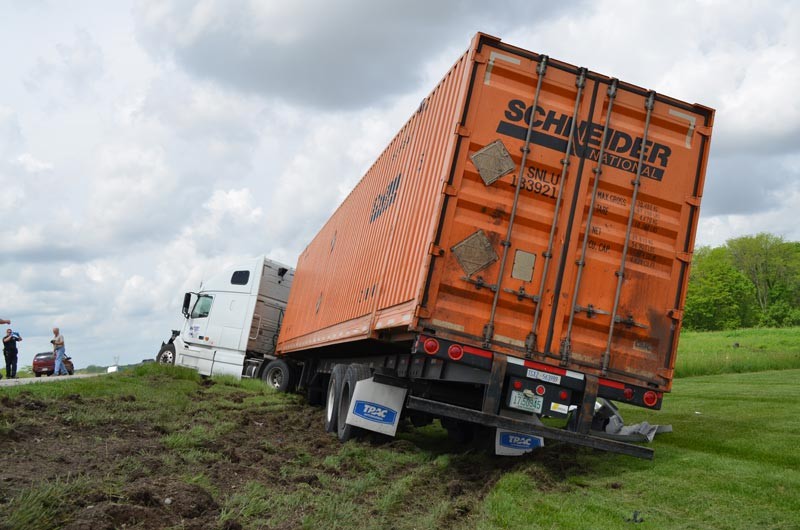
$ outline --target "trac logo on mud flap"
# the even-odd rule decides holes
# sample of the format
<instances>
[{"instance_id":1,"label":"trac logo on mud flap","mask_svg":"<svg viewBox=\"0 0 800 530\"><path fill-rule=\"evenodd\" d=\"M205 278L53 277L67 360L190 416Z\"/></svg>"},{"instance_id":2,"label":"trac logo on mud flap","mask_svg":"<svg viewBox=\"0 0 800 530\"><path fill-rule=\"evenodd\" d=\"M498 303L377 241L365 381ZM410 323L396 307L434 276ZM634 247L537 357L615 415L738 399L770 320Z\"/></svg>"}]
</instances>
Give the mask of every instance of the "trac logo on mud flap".
<instances>
[{"instance_id":1,"label":"trac logo on mud flap","mask_svg":"<svg viewBox=\"0 0 800 530\"><path fill-rule=\"evenodd\" d=\"M355 415L367 420L383 424L393 424L397 416L397 411L385 406L367 401L357 400L354 407L353 412Z\"/></svg>"},{"instance_id":2,"label":"trac logo on mud flap","mask_svg":"<svg viewBox=\"0 0 800 530\"><path fill-rule=\"evenodd\" d=\"M529 450L541 447L542 443L540 438L533 436L529 436L511 433L502 433L500 436L500 445L507 448L523 450Z\"/></svg>"}]
</instances>

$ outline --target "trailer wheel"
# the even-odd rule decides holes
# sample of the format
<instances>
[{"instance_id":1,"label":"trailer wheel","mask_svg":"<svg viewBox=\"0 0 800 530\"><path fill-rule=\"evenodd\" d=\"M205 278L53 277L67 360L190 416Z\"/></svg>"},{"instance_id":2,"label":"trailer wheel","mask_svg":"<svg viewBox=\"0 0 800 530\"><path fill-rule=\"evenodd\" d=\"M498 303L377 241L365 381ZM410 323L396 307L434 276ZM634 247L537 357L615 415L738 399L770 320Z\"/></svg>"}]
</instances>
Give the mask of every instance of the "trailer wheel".
<instances>
[{"instance_id":1,"label":"trailer wheel","mask_svg":"<svg viewBox=\"0 0 800 530\"><path fill-rule=\"evenodd\" d=\"M343 380L347 369L347 365L342 364L338 364L333 367L329 380L327 388L327 393L325 409L325 428L326 432L336 432L338 428L337 417L338 419L339 397Z\"/></svg>"},{"instance_id":2,"label":"trailer wheel","mask_svg":"<svg viewBox=\"0 0 800 530\"><path fill-rule=\"evenodd\" d=\"M358 381L370 378L372 375L371 371L367 366L359 364L351 364L347 368L341 389L338 406L337 431L338 438L341 442L345 442L358 435L363 430L346 423L347 416L351 403L356 384Z\"/></svg>"},{"instance_id":3,"label":"trailer wheel","mask_svg":"<svg viewBox=\"0 0 800 530\"><path fill-rule=\"evenodd\" d=\"M174 365L176 360L176 353L174 344L162 344L162 346L156 357L156 362L163 364L169 364Z\"/></svg>"},{"instance_id":4,"label":"trailer wheel","mask_svg":"<svg viewBox=\"0 0 800 530\"><path fill-rule=\"evenodd\" d=\"M261 379L268 385L281 392L288 392L292 386L293 376L293 371L286 361L281 359L277 359L272 361L263 369Z\"/></svg>"}]
</instances>

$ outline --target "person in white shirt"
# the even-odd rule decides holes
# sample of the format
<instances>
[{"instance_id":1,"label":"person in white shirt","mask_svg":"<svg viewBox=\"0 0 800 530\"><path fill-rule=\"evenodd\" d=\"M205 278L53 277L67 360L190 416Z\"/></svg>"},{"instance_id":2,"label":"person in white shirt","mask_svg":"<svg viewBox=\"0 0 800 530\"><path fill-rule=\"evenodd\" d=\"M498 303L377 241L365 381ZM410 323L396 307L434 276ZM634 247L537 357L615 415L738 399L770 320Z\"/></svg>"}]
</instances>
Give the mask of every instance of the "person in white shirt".
<instances>
[{"instance_id":1,"label":"person in white shirt","mask_svg":"<svg viewBox=\"0 0 800 530\"><path fill-rule=\"evenodd\" d=\"M55 338L50 341L53 345L55 354L55 360L54 375L68 375L68 372L63 362L65 358L65 347L64 338L61 334L59 328L56 327L52 330Z\"/></svg>"}]
</instances>

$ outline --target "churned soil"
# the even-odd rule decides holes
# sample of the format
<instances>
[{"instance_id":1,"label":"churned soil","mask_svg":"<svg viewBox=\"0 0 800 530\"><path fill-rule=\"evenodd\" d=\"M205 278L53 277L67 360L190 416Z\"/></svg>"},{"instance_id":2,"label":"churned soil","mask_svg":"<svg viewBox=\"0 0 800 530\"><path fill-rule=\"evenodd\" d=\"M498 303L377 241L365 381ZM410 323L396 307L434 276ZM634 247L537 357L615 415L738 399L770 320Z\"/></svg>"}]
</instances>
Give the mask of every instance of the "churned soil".
<instances>
[{"instance_id":1,"label":"churned soil","mask_svg":"<svg viewBox=\"0 0 800 530\"><path fill-rule=\"evenodd\" d=\"M172 424L148 418L148 414L137 414L137 398L132 395L116 396L113 400L102 398L84 398L76 394L53 400L37 398L24 392L16 397L0 396L0 425L6 424L0 436L0 512L12 506L19 492L47 484L65 486L79 478L88 486L78 488L60 509L67 529L162 528L176 526L183 528L240 528L234 517L220 523L221 501L252 481L260 481L287 491L299 484L319 488L320 481L313 467L298 476L277 473L301 451L312 461L319 461L339 450L340 444L323 430L321 411L298 402L248 408L242 405L250 393L237 391L224 395L207 393L214 381L200 383L190 397L192 402L208 404L213 413L198 421L196 416L177 416ZM211 430L216 419L236 424L216 436L201 437L187 446L170 447L168 436L198 425ZM108 415L108 408L125 402L125 413ZM204 477L204 484L186 483L197 476ZM148 404L139 398L143 410ZM95 415L107 416L96 421Z\"/></svg>"},{"instance_id":2,"label":"churned soil","mask_svg":"<svg viewBox=\"0 0 800 530\"><path fill-rule=\"evenodd\" d=\"M323 429L323 409L309 406L299 396L278 394L204 380L190 384L172 409L150 398L147 392L87 397L75 394L48 399L26 391L0 399L0 513L10 513L22 502L33 502L37 491L68 491L55 508L54 522L29 527L80 529L149 528L223 529L252 528L293 528L309 525L307 518L318 510L336 510L340 499L351 499L350 488L366 477L373 477L372 485L358 490L356 510L363 511L363 523L398 520L391 517L392 510L429 511L439 503L448 506L436 524L448 527L469 527L469 518L504 473L516 470L543 475L536 479L543 489L559 487L557 476L576 471L563 469L575 461L563 450L538 458L539 468L525 467L524 460L489 457L475 449L456 454L441 430L430 440L418 434L391 440L376 435L345 446ZM408 492L394 487L406 480ZM1 517L0 528L13 526ZM327 496L330 505L321 508L322 499ZM153 385L170 384L155 379Z\"/></svg>"}]
</instances>

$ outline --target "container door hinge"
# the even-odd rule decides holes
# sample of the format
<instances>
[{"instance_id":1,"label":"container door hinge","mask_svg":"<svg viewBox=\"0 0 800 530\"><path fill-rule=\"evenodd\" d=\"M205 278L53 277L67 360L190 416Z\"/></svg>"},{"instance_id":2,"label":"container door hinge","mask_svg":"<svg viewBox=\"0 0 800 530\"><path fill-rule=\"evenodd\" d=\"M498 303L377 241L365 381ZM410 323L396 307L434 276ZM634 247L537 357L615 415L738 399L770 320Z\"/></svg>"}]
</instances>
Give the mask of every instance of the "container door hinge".
<instances>
[{"instance_id":1,"label":"container door hinge","mask_svg":"<svg viewBox=\"0 0 800 530\"><path fill-rule=\"evenodd\" d=\"M497 284L490 284L485 281L482 276L478 276L478 277L474 279L470 277L461 277L462 280L475 285L477 290L484 288L488 288L490 291L495 292L497 291Z\"/></svg>"},{"instance_id":2,"label":"container door hinge","mask_svg":"<svg viewBox=\"0 0 800 530\"><path fill-rule=\"evenodd\" d=\"M683 319L684 313L682 310L676 309L670 309L668 312L668 316L672 319L678 321L682 321Z\"/></svg>"},{"instance_id":3,"label":"container door hinge","mask_svg":"<svg viewBox=\"0 0 800 530\"><path fill-rule=\"evenodd\" d=\"M537 335L535 332L531 332L526 336L525 345L525 352L526 350L525 357L527 359L532 359L537 343Z\"/></svg>"},{"instance_id":4,"label":"container door hinge","mask_svg":"<svg viewBox=\"0 0 800 530\"><path fill-rule=\"evenodd\" d=\"M701 197L693 196L687 196L685 200L686 203L692 206L699 207L701 201Z\"/></svg>"},{"instance_id":5,"label":"container door hinge","mask_svg":"<svg viewBox=\"0 0 800 530\"><path fill-rule=\"evenodd\" d=\"M614 323L622 324L629 328L633 327L637 327L643 329L648 329L647 325L643 323L635 321L632 315L629 314L628 316L624 317L617 315L614 320Z\"/></svg>"},{"instance_id":6,"label":"container door hinge","mask_svg":"<svg viewBox=\"0 0 800 530\"><path fill-rule=\"evenodd\" d=\"M674 374L674 370L673 369L665 368L659 368L657 371L657 375L662 378L666 380L672 380Z\"/></svg>"},{"instance_id":7,"label":"container door hinge","mask_svg":"<svg viewBox=\"0 0 800 530\"><path fill-rule=\"evenodd\" d=\"M459 124L461 123L456 123L454 133L462 137L466 137L470 136L470 131L466 126Z\"/></svg>"},{"instance_id":8,"label":"container door hinge","mask_svg":"<svg viewBox=\"0 0 800 530\"><path fill-rule=\"evenodd\" d=\"M586 312L588 318L590 319L596 315L610 315L611 313L596 307L591 304L589 304L585 307L578 305L574 306L574 312L579 313Z\"/></svg>"},{"instance_id":9,"label":"container door hinge","mask_svg":"<svg viewBox=\"0 0 800 530\"><path fill-rule=\"evenodd\" d=\"M473 61L478 64L483 64L487 63L488 60L485 54L481 53L477 54L474 55Z\"/></svg>"},{"instance_id":10,"label":"container door hinge","mask_svg":"<svg viewBox=\"0 0 800 530\"><path fill-rule=\"evenodd\" d=\"M503 292L505 292L516 296L518 301L522 301L524 299L528 299L538 303L539 299L538 295L533 295L526 292L523 285L521 285L518 290L511 289L507 288L503 288Z\"/></svg>"},{"instance_id":11,"label":"container door hinge","mask_svg":"<svg viewBox=\"0 0 800 530\"><path fill-rule=\"evenodd\" d=\"M691 263L692 259L692 255L691 253L683 252L677 252L676 255L676 259L680 261L688 264Z\"/></svg>"},{"instance_id":12,"label":"container door hinge","mask_svg":"<svg viewBox=\"0 0 800 530\"><path fill-rule=\"evenodd\" d=\"M695 132L703 136L709 137L711 134L711 128L707 126L696 126L695 128Z\"/></svg>"},{"instance_id":13,"label":"container door hinge","mask_svg":"<svg viewBox=\"0 0 800 530\"><path fill-rule=\"evenodd\" d=\"M457 191L456 187L450 184L445 184L443 191L446 196L455 196L457 195Z\"/></svg>"},{"instance_id":14,"label":"container door hinge","mask_svg":"<svg viewBox=\"0 0 800 530\"><path fill-rule=\"evenodd\" d=\"M560 365L565 367L568 363L572 352L571 342L569 338L565 338L561 343L560 347L559 352L561 359Z\"/></svg>"},{"instance_id":15,"label":"container door hinge","mask_svg":"<svg viewBox=\"0 0 800 530\"><path fill-rule=\"evenodd\" d=\"M431 243L429 247L429 254L436 257L440 257L444 256L445 252L444 249L437 245L433 243Z\"/></svg>"},{"instance_id":16,"label":"container door hinge","mask_svg":"<svg viewBox=\"0 0 800 530\"><path fill-rule=\"evenodd\" d=\"M430 310L421 306L417 306L417 307L415 311L415 317L421 319L426 319L430 318L431 314Z\"/></svg>"}]
</instances>

